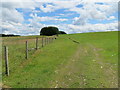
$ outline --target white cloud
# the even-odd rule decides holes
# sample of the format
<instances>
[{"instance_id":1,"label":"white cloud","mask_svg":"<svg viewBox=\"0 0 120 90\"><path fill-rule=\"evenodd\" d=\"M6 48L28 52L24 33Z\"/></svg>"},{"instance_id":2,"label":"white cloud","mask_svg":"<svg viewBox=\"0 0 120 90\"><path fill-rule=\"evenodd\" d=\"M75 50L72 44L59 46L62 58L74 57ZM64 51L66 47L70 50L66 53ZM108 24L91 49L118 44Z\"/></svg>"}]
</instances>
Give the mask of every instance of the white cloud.
<instances>
[{"instance_id":1,"label":"white cloud","mask_svg":"<svg viewBox=\"0 0 120 90\"><path fill-rule=\"evenodd\" d=\"M9 34L7 33L11 34L15 34L19 32L17 28L22 26L22 25L18 23L19 24L17 24L13 22L3 22L1 26L0 24L1 29L2 27L2 32L6 34Z\"/></svg>"},{"instance_id":2,"label":"white cloud","mask_svg":"<svg viewBox=\"0 0 120 90\"><path fill-rule=\"evenodd\" d=\"M2 8L2 16L1 16L3 21L12 21L18 23L19 22L23 22L24 20L23 16L21 16L23 15L18 12L16 12L18 11L14 9Z\"/></svg>"},{"instance_id":3,"label":"white cloud","mask_svg":"<svg viewBox=\"0 0 120 90\"><path fill-rule=\"evenodd\" d=\"M97 0L90 0L92 1L88 0L83 0L85 1L81 0L46 0L42 1L40 0L36 0L36 2L41 3L41 6L40 7L43 12L52 12L58 9L64 8L69 9L73 11L75 11L79 13L80 13L79 10L79 8L74 7L80 4L84 4L84 8L91 9L91 10L95 8L99 8L101 10L106 12L106 13L110 12L109 13L114 11L115 10L116 10L118 5L117 5L119 0L105 0L101 1ZM96 4L98 5L93 4L97 2L101 2L106 3L108 3L104 5ZM43 6L43 4L45 4L46 2L46 7ZM53 5L50 4L51 2L52 4Z\"/></svg>"},{"instance_id":4,"label":"white cloud","mask_svg":"<svg viewBox=\"0 0 120 90\"><path fill-rule=\"evenodd\" d=\"M67 21L68 19L59 18L49 17L38 17L38 20L43 21L51 21L49 20L56 21Z\"/></svg>"},{"instance_id":5,"label":"white cloud","mask_svg":"<svg viewBox=\"0 0 120 90\"><path fill-rule=\"evenodd\" d=\"M25 35L34 34L35 35L39 35L40 29L40 28L44 27L44 25L39 23L37 23L33 21L34 22L32 22L29 24L25 24L10 22L5 22L1 25L0 26L1 28L2 26L2 32L5 34L12 34Z\"/></svg>"},{"instance_id":6,"label":"white cloud","mask_svg":"<svg viewBox=\"0 0 120 90\"><path fill-rule=\"evenodd\" d=\"M44 16L46 17L41 17L37 16L37 14L34 15L32 14L29 16L33 17L34 21L36 20L37 21L52 21L50 20L55 21L67 21L69 19L64 18L60 18L52 17ZM29 19L30 22L32 19Z\"/></svg>"},{"instance_id":7,"label":"white cloud","mask_svg":"<svg viewBox=\"0 0 120 90\"><path fill-rule=\"evenodd\" d=\"M68 9L69 8L73 8L77 5L81 3L82 0L77 0L73 1L71 0L69 1L65 0L67 1L63 0L65 1L61 0L55 0L57 1L53 0L46 1L48 0L44 1L37 1L37 2L41 3L40 8L43 12L52 12L58 9L64 9L62 8ZM46 7L43 6L43 4L46 4ZM51 2L52 4L53 5L50 4Z\"/></svg>"},{"instance_id":8,"label":"white cloud","mask_svg":"<svg viewBox=\"0 0 120 90\"><path fill-rule=\"evenodd\" d=\"M48 5L50 4L46 5L46 6L45 8L42 4L40 7L40 9L44 12L50 12L55 11L55 7L52 5Z\"/></svg>"},{"instance_id":9,"label":"white cloud","mask_svg":"<svg viewBox=\"0 0 120 90\"><path fill-rule=\"evenodd\" d=\"M14 1L9 0L5 0L1 2L2 6L2 8L27 8L34 9L36 5L37 7L38 4L33 1L34 0L29 0L29 2L25 2L22 0L14 0L16 1L12 0Z\"/></svg>"},{"instance_id":10,"label":"white cloud","mask_svg":"<svg viewBox=\"0 0 120 90\"><path fill-rule=\"evenodd\" d=\"M0 7L1 11L0 12L1 14L0 19L1 17L3 21L10 21L19 22L23 22L24 20L23 15L15 9L18 8L25 8L22 10L26 10L27 12L28 9L31 10L29 9L34 10L37 5L33 0L27 0L31 2L28 3L28 2L25 3L24 1L20 0L17 1L19 2L15 2L18 0L5 0L1 2L1 6Z\"/></svg>"},{"instance_id":11,"label":"white cloud","mask_svg":"<svg viewBox=\"0 0 120 90\"><path fill-rule=\"evenodd\" d=\"M44 25L47 26L55 26L59 28L59 30L65 31L65 32L70 34L71 33L79 33L92 32L97 32L110 31L118 31L118 23L117 22L113 22L113 23L104 24L100 23L96 24L92 24L80 25L66 24L55 25L49 24L51 25Z\"/></svg>"},{"instance_id":12,"label":"white cloud","mask_svg":"<svg viewBox=\"0 0 120 90\"><path fill-rule=\"evenodd\" d=\"M1 9L0 14L1 12L0 17L2 21L2 24L1 22L0 26L2 29L2 33L9 34L18 34L25 35L25 32L27 36L27 33L35 33L36 27L32 28L29 27L29 23L28 25L26 24L22 24L25 20L22 13L19 12L15 9L18 8L22 8L24 11L27 10L25 11L29 10L33 10L37 5L36 3L31 0L28 0L31 2L26 2L26 3L20 0L18 0L18 2L15 1L17 0L13 1L15 0L10 1L6 0L1 3L2 5L0 7Z\"/></svg>"},{"instance_id":13,"label":"white cloud","mask_svg":"<svg viewBox=\"0 0 120 90\"><path fill-rule=\"evenodd\" d=\"M90 1L86 0L84 1L91 2L119 2L119 0L88 0Z\"/></svg>"},{"instance_id":14,"label":"white cloud","mask_svg":"<svg viewBox=\"0 0 120 90\"><path fill-rule=\"evenodd\" d=\"M118 23L116 22L112 23L104 24L99 23L97 24L88 24L81 26L82 25L77 25L69 24L68 27L71 31L67 31L67 32L72 33L76 33L89 32L93 32L106 31L117 31L118 29Z\"/></svg>"},{"instance_id":15,"label":"white cloud","mask_svg":"<svg viewBox=\"0 0 120 90\"><path fill-rule=\"evenodd\" d=\"M83 5L83 7L81 8L76 7L68 9L71 11L73 11L81 15L79 16L81 17L75 17L78 19L74 19L73 24L78 25L82 25L87 24L88 20L91 20L89 19L93 20L97 19L98 20L107 20L114 19L114 17L113 16L109 18L106 17L108 17L112 14L118 11L118 3L116 2L111 2L100 4L96 4L95 2L87 3L89 2L84 2Z\"/></svg>"},{"instance_id":16,"label":"white cloud","mask_svg":"<svg viewBox=\"0 0 120 90\"><path fill-rule=\"evenodd\" d=\"M106 20L111 20L116 19L115 16L111 16Z\"/></svg>"}]
</instances>

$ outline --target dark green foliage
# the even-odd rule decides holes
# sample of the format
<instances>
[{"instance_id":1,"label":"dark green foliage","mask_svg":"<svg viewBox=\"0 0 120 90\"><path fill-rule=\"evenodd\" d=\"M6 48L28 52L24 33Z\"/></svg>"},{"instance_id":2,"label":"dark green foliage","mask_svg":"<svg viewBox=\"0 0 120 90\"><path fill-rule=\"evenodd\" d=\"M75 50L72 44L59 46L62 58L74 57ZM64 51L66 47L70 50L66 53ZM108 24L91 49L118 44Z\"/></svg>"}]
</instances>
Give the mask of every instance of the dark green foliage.
<instances>
[{"instance_id":1,"label":"dark green foliage","mask_svg":"<svg viewBox=\"0 0 120 90\"><path fill-rule=\"evenodd\" d=\"M63 31L59 31L59 34L67 34L67 33Z\"/></svg>"},{"instance_id":2,"label":"dark green foliage","mask_svg":"<svg viewBox=\"0 0 120 90\"><path fill-rule=\"evenodd\" d=\"M21 36L19 35L9 34L5 35L7 34L0 34L0 37L10 37Z\"/></svg>"},{"instance_id":3,"label":"dark green foliage","mask_svg":"<svg viewBox=\"0 0 120 90\"><path fill-rule=\"evenodd\" d=\"M51 26L47 27L43 27L40 32L40 35L44 35L48 36L57 35L59 34L59 29L56 27Z\"/></svg>"}]
</instances>

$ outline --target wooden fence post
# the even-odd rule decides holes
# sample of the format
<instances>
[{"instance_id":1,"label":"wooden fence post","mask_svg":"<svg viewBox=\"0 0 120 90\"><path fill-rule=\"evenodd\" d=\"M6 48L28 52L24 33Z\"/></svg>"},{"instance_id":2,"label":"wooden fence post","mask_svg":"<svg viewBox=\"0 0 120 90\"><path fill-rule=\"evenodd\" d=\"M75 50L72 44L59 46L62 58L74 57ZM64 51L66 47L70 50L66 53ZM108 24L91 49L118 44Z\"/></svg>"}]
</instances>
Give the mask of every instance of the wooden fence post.
<instances>
[{"instance_id":1,"label":"wooden fence post","mask_svg":"<svg viewBox=\"0 0 120 90\"><path fill-rule=\"evenodd\" d=\"M42 39L42 48L44 45L43 36Z\"/></svg>"},{"instance_id":2,"label":"wooden fence post","mask_svg":"<svg viewBox=\"0 0 120 90\"><path fill-rule=\"evenodd\" d=\"M52 43L53 41L53 36L52 38Z\"/></svg>"},{"instance_id":3,"label":"wooden fence post","mask_svg":"<svg viewBox=\"0 0 120 90\"><path fill-rule=\"evenodd\" d=\"M46 44L46 36L45 38L45 46Z\"/></svg>"},{"instance_id":4,"label":"wooden fence post","mask_svg":"<svg viewBox=\"0 0 120 90\"><path fill-rule=\"evenodd\" d=\"M9 75L9 68L8 55L8 47L5 46L5 66L6 72L5 72L8 77Z\"/></svg>"},{"instance_id":5,"label":"wooden fence post","mask_svg":"<svg viewBox=\"0 0 120 90\"><path fill-rule=\"evenodd\" d=\"M36 37L36 50L38 50L38 37Z\"/></svg>"},{"instance_id":6,"label":"wooden fence post","mask_svg":"<svg viewBox=\"0 0 120 90\"><path fill-rule=\"evenodd\" d=\"M26 59L28 59L28 41L26 41Z\"/></svg>"},{"instance_id":7,"label":"wooden fence post","mask_svg":"<svg viewBox=\"0 0 120 90\"><path fill-rule=\"evenodd\" d=\"M51 38L49 38L49 43L51 43Z\"/></svg>"},{"instance_id":8,"label":"wooden fence post","mask_svg":"<svg viewBox=\"0 0 120 90\"><path fill-rule=\"evenodd\" d=\"M52 36L50 41L52 42Z\"/></svg>"},{"instance_id":9,"label":"wooden fence post","mask_svg":"<svg viewBox=\"0 0 120 90\"><path fill-rule=\"evenodd\" d=\"M49 43L49 36L48 38L48 45Z\"/></svg>"},{"instance_id":10,"label":"wooden fence post","mask_svg":"<svg viewBox=\"0 0 120 90\"><path fill-rule=\"evenodd\" d=\"M48 38L46 38L47 43L46 41L47 45L48 43Z\"/></svg>"},{"instance_id":11,"label":"wooden fence post","mask_svg":"<svg viewBox=\"0 0 120 90\"><path fill-rule=\"evenodd\" d=\"M47 38L48 40L47 39L49 45L49 38Z\"/></svg>"},{"instance_id":12,"label":"wooden fence post","mask_svg":"<svg viewBox=\"0 0 120 90\"><path fill-rule=\"evenodd\" d=\"M51 42L49 37L49 44Z\"/></svg>"}]
</instances>

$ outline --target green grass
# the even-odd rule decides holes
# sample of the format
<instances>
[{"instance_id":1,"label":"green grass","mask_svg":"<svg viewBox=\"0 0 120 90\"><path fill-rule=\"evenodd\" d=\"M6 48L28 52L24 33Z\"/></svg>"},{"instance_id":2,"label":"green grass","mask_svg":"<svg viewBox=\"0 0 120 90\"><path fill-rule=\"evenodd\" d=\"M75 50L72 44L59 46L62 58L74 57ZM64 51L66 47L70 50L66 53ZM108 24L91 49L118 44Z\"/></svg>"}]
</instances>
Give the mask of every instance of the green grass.
<instances>
[{"instance_id":1,"label":"green grass","mask_svg":"<svg viewBox=\"0 0 120 90\"><path fill-rule=\"evenodd\" d=\"M3 66L2 64L3 70L3 87L22 88L113 88L117 87L118 83L117 81L118 79L117 73L118 69L118 32L99 32L95 33L83 33L79 34L61 35L55 40L51 43L36 51L30 51L29 54L29 59L27 60L23 57L25 57L25 40L26 40L30 39L29 43L29 47L35 47L34 41L35 43L35 36L28 37L12 38L3 38L3 45L8 45L9 49L9 56L10 76L8 76L8 77L4 75L4 57L3 60ZM79 42L81 43L79 44L78 44L69 39L70 38ZM39 47L41 47L41 39L39 42Z\"/></svg>"}]
</instances>

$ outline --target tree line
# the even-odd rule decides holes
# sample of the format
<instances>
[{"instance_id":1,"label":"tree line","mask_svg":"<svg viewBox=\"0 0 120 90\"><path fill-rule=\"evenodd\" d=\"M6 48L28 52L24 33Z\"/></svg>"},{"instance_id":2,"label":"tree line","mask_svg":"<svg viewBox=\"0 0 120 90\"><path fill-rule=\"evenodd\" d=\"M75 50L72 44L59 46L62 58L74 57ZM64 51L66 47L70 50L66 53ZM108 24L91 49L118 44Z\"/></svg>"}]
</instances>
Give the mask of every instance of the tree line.
<instances>
[{"instance_id":1,"label":"tree line","mask_svg":"<svg viewBox=\"0 0 120 90\"><path fill-rule=\"evenodd\" d=\"M7 34L0 34L0 37L10 37L21 36L19 35L9 34L5 35Z\"/></svg>"}]
</instances>

